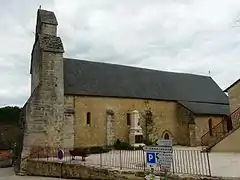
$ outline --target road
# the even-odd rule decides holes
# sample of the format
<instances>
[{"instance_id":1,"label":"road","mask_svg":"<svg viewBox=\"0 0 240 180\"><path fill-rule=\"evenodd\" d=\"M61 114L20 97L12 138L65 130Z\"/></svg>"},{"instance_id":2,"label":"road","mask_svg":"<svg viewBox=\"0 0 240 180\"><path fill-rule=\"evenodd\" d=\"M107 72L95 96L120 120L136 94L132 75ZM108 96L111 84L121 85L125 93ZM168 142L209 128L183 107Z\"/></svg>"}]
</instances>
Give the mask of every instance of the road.
<instances>
[{"instance_id":1,"label":"road","mask_svg":"<svg viewBox=\"0 0 240 180\"><path fill-rule=\"evenodd\" d=\"M13 168L0 168L0 180L55 180L60 178L52 178L42 177L38 177L22 176L16 176L13 170Z\"/></svg>"}]
</instances>

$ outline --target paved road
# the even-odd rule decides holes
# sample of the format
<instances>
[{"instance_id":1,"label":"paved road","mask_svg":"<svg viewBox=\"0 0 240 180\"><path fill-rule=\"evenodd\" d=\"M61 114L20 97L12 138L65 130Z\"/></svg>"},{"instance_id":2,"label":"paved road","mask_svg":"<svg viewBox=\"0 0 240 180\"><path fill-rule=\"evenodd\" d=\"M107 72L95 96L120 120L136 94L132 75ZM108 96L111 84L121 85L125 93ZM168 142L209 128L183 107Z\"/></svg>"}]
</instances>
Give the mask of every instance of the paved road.
<instances>
[{"instance_id":1,"label":"paved road","mask_svg":"<svg viewBox=\"0 0 240 180\"><path fill-rule=\"evenodd\" d=\"M55 180L60 178L54 178L38 177L22 176L16 176L14 173L14 172L12 168L0 168L0 180Z\"/></svg>"}]
</instances>

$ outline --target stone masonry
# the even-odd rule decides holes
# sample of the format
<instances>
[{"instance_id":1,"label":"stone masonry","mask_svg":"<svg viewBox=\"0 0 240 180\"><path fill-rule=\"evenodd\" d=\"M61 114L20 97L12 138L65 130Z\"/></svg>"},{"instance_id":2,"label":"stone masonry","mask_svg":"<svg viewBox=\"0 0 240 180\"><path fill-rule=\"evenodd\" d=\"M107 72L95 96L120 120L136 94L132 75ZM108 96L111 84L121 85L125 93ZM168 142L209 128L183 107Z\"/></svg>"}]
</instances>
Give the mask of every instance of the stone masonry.
<instances>
[{"instance_id":1,"label":"stone masonry","mask_svg":"<svg viewBox=\"0 0 240 180\"><path fill-rule=\"evenodd\" d=\"M115 135L114 131L115 133L114 122L114 113L113 111L109 109L108 111L107 109L107 117L106 122L107 120L106 124L107 128L106 126L106 134L107 142L107 146L111 146L114 145L115 139Z\"/></svg>"},{"instance_id":2,"label":"stone masonry","mask_svg":"<svg viewBox=\"0 0 240 180\"><path fill-rule=\"evenodd\" d=\"M165 132L168 132L170 136L173 140L173 144L196 146L200 146L201 136L208 131L208 120L210 116L207 115L203 116L194 116L182 108L178 108L179 105L173 101L158 101L150 100L148 101L139 99L117 98L98 97L70 96L65 96L65 103L74 104L75 109L75 138L74 145L87 147L92 146L104 146L110 143L110 139L114 138L125 142L129 142L130 127L127 123L127 113L131 113L134 109L140 111L140 126L142 127L144 138L146 134L146 129L144 115L145 111L151 109L153 115L152 132L148 131L150 140L154 142L160 138L164 137ZM106 117L107 115L106 110L110 110L109 112L114 112L114 119L108 118L111 119L111 126L107 124ZM87 112L91 112L91 125L86 124L86 116ZM213 120L213 125L221 121L221 117L217 116L211 116ZM114 129L114 134L111 134L107 128Z\"/></svg>"},{"instance_id":3,"label":"stone masonry","mask_svg":"<svg viewBox=\"0 0 240 180\"><path fill-rule=\"evenodd\" d=\"M230 107L230 111L232 112L236 110L236 109L240 107L240 81L238 81L238 82L228 89L227 91L229 99Z\"/></svg>"},{"instance_id":4,"label":"stone masonry","mask_svg":"<svg viewBox=\"0 0 240 180\"><path fill-rule=\"evenodd\" d=\"M118 139L125 142L129 142L130 125L127 122L127 113L137 110L140 114L139 124L141 126L144 138L154 142L161 138L164 138L166 134L173 140L173 145L177 144L194 146L200 145L201 136L208 131L208 119L211 118L207 115L199 116L195 115L185 108L181 107L176 101L152 100L129 98L103 97L85 96L68 94L64 94L64 67L63 58L64 48L60 37L57 36L57 30L58 22L53 12L39 9L37 13L37 21L35 39L31 56L31 95L24 107L25 113L23 143L21 158L21 173L27 165L27 159L34 146L40 146L44 148L51 147L58 148L59 146L68 148L77 147L102 146L111 145ZM214 124L221 122L221 116L212 117ZM147 124L146 116L146 112L151 112L151 122Z\"/></svg>"},{"instance_id":5,"label":"stone masonry","mask_svg":"<svg viewBox=\"0 0 240 180\"><path fill-rule=\"evenodd\" d=\"M24 170L26 163L25 159L28 157L33 146L52 147L56 147L73 146L73 124L70 120L66 134L64 130L66 125L64 115L64 99L63 64L63 55L64 49L60 37L57 37L57 20L54 13L39 9L37 13L37 22L35 40L33 47L31 61L31 96L27 102L26 111L26 121L23 142L23 148L21 158L22 159L20 172ZM65 143L65 139L69 135L70 142Z\"/></svg>"}]
</instances>

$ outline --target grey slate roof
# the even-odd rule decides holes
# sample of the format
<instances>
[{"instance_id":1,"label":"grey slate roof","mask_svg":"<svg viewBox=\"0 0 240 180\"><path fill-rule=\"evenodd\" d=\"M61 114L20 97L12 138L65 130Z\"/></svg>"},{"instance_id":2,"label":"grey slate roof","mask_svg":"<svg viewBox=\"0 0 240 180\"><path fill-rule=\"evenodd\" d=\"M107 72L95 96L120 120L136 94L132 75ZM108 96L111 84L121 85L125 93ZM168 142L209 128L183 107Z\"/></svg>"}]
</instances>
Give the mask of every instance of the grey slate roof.
<instances>
[{"instance_id":1,"label":"grey slate roof","mask_svg":"<svg viewBox=\"0 0 240 180\"><path fill-rule=\"evenodd\" d=\"M228 105L218 104L203 103L189 102L179 101L180 104L184 106L184 107L188 109L195 114L200 114L217 115L228 115L230 112L229 106Z\"/></svg>"},{"instance_id":2,"label":"grey slate roof","mask_svg":"<svg viewBox=\"0 0 240 180\"><path fill-rule=\"evenodd\" d=\"M228 104L228 98L218 85L213 81L212 77L189 74L169 72L146 69L126 66L113 64L71 59L64 58L64 87L65 94L78 95L86 95L112 97L140 98L143 99L168 100L213 103Z\"/></svg>"}]
</instances>

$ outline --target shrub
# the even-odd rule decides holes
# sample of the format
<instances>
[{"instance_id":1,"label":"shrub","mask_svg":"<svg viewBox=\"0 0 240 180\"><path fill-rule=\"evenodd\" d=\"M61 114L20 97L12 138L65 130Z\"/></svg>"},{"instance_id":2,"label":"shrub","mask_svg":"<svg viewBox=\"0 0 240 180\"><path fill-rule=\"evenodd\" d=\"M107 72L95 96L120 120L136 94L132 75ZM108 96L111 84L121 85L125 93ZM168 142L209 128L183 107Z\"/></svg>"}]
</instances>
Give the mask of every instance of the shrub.
<instances>
[{"instance_id":1,"label":"shrub","mask_svg":"<svg viewBox=\"0 0 240 180\"><path fill-rule=\"evenodd\" d=\"M88 149L91 155L92 154L106 153L112 150L111 149L111 148L108 147L94 146L89 148Z\"/></svg>"},{"instance_id":2,"label":"shrub","mask_svg":"<svg viewBox=\"0 0 240 180\"><path fill-rule=\"evenodd\" d=\"M115 143L114 145L114 149L119 150L133 150L134 149L130 144L126 142L122 142L118 139Z\"/></svg>"},{"instance_id":3,"label":"shrub","mask_svg":"<svg viewBox=\"0 0 240 180\"><path fill-rule=\"evenodd\" d=\"M144 144L148 146L151 146L155 144L155 143L150 140L146 139L145 138Z\"/></svg>"}]
</instances>

